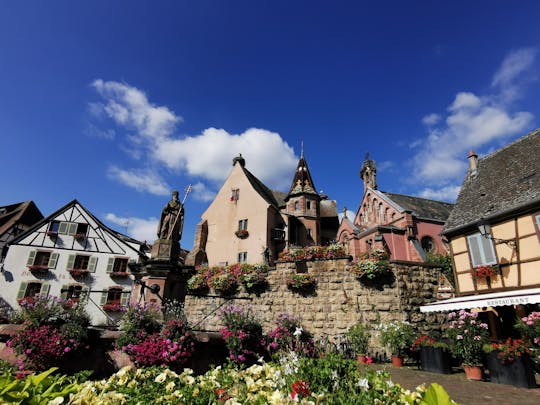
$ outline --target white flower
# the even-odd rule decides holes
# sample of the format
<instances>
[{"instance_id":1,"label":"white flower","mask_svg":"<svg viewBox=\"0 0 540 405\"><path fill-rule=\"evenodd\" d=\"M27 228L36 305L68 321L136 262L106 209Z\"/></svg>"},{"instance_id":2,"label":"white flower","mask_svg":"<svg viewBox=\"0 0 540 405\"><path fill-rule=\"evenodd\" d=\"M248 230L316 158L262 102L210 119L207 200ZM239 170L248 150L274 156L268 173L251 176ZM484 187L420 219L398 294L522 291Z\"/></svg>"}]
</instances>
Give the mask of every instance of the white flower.
<instances>
[{"instance_id":1,"label":"white flower","mask_svg":"<svg viewBox=\"0 0 540 405\"><path fill-rule=\"evenodd\" d=\"M394 387L395 383L394 385L393 381L389 380L387 382L388 387L390 388Z\"/></svg>"},{"instance_id":2,"label":"white flower","mask_svg":"<svg viewBox=\"0 0 540 405\"><path fill-rule=\"evenodd\" d=\"M367 378L362 378L364 379L360 379L355 385L360 388L368 390L369 388L369 382Z\"/></svg>"},{"instance_id":3,"label":"white flower","mask_svg":"<svg viewBox=\"0 0 540 405\"><path fill-rule=\"evenodd\" d=\"M63 403L64 402L64 398L60 396L59 396L55 398L55 399L48 402L47 405L59 405Z\"/></svg>"},{"instance_id":4,"label":"white flower","mask_svg":"<svg viewBox=\"0 0 540 405\"><path fill-rule=\"evenodd\" d=\"M175 386L175 383L172 381L171 381L166 385L165 390L168 392L174 391L173 390Z\"/></svg>"},{"instance_id":5,"label":"white flower","mask_svg":"<svg viewBox=\"0 0 540 405\"><path fill-rule=\"evenodd\" d=\"M154 381L158 383L162 383L166 380L167 376L167 374L165 373L161 373L156 377Z\"/></svg>"},{"instance_id":6,"label":"white flower","mask_svg":"<svg viewBox=\"0 0 540 405\"><path fill-rule=\"evenodd\" d=\"M296 337L302 336L301 335L303 331L302 327L296 327L296 329L294 333L292 334Z\"/></svg>"},{"instance_id":7,"label":"white flower","mask_svg":"<svg viewBox=\"0 0 540 405\"><path fill-rule=\"evenodd\" d=\"M337 373L337 372L335 369L333 372L332 370L331 378L332 380L336 380L338 376Z\"/></svg>"}]
</instances>

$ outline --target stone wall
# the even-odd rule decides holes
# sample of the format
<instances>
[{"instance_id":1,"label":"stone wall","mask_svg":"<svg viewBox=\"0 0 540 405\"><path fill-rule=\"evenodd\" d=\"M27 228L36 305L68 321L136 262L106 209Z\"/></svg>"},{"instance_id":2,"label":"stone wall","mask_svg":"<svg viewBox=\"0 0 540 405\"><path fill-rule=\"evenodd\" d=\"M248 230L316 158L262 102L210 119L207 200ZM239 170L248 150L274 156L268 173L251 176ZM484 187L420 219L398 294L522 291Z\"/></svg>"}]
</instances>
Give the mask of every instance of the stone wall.
<instances>
[{"instance_id":1,"label":"stone wall","mask_svg":"<svg viewBox=\"0 0 540 405\"><path fill-rule=\"evenodd\" d=\"M384 280L367 283L359 280L347 270L348 259L338 259L307 262L307 271L315 275L318 281L316 288L310 293L302 294L289 290L286 284L287 276L296 271L296 263L278 263L275 269L271 270L268 277L269 285L265 291L258 294L248 294L242 286L233 299L227 300L210 292L207 296L197 296L187 295L185 303L185 310L189 323L197 330L216 332L222 327L218 315L219 309L228 302L237 305L245 305L250 307L267 332L275 326L275 320L281 313L292 314L299 318L304 328L320 338L327 338L332 341L338 341L347 331L350 326L360 321L368 325L372 332L370 347L372 353L387 351L380 346L375 328L377 324L394 320L407 320L414 324L419 333L425 333L439 329L445 318L441 313L420 313L419 306L435 300L439 271L438 267L423 264L404 262L391 262L392 274Z\"/></svg>"}]
</instances>

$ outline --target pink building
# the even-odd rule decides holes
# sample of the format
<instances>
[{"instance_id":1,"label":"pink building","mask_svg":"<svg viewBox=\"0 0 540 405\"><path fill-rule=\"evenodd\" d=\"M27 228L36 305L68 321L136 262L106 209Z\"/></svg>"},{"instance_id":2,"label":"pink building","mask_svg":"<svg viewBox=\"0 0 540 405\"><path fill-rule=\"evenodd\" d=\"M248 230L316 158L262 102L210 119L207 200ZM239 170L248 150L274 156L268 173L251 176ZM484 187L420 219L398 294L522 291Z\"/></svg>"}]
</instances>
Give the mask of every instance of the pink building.
<instances>
[{"instance_id":1,"label":"pink building","mask_svg":"<svg viewBox=\"0 0 540 405\"><path fill-rule=\"evenodd\" d=\"M376 163L367 156L361 168L360 176L364 185L364 192L362 200L353 221L344 216L340 224L337 235L337 240L349 247L349 253L356 258L360 253L373 249L385 249L389 254L391 260L422 262L426 260L426 254L447 253L447 249L440 236L443 226L453 207L453 204L416 197L379 191L377 186L376 179Z\"/></svg>"}]
</instances>

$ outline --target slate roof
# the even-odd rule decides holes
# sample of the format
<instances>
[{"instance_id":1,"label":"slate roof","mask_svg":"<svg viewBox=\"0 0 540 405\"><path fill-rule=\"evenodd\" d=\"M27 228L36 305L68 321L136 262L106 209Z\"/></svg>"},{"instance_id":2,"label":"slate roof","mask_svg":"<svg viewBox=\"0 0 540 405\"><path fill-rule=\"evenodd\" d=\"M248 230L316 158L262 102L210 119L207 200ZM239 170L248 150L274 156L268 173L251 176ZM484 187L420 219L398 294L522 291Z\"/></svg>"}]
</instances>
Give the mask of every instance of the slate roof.
<instances>
[{"instance_id":1,"label":"slate roof","mask_svg":"<svg viewBox=\"0 0 540 405\"><path fill-rule=\"evenodd\" d=\"M42 219L44 217L32 200L24 202L13 204L6 206L0 207L0 235L2 235L6 232L19 221L29 226Z\"/></svg>"},{"instance_id":2,"label":"slate roof","mask_svg":"<svg viewBox=\"0 0 540 405\"><path fill-rule=\"evenodd\" d=\"M507 213L516 212L528 206L533 205L540 207L540 129L537 129L503 148L479 160L477 174L472 174L468 172L463 183L454 209L444 227L443 233L448 234L476 223L480 218L491 219L502 216Z\"/></svg>"},{"instance_id":3,"label":"slate roof","mask_svg":"<svg viewBox=\"0 0 540 405\"><path fill-rule=\"evenodd\" d=\"M250 183L257 192L270 204L279 209L279 204L273 192L258 179L248 170L243 166L241 167Z\"/></svg>"},{"instance_id":4,"label":"slate roof","mask_svg":"<svg viewBox=\"0 0 540 405\"><path fill-rule=\"evenodd\" d=\"M435 220L442 222L446 221L455 204L412 196L385 192L381 192L405 210L410 211L418 218Z\"/></svg>"}]
</instances>

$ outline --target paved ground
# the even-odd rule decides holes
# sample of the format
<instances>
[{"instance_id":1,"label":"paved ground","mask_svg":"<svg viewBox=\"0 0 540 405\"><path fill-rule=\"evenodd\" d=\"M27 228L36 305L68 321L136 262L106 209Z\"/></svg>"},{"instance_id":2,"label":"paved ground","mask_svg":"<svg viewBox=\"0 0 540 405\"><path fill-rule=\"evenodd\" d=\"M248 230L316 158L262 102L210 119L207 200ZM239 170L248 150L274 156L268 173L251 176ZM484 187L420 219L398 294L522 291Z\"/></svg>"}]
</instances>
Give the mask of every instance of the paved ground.
<instances>
[{"instance_id":1,"label":"paved ground","mask_svg":"<svg viewBox=\"0 0 540 405\"><path fill-rule=\"evenodd\" d=\"M389 370L392 376L393 381L408 389L413 389L417 386L426 383L426 386L434 382L441 384L449 394L451 398L459 404L464 405L483 405L500 404L511 405L515 404L524 405L540 405L540 378L537 374L537 388L531 389L519 388L508 385L498 384L485 381L471 381L466 379L465 374L461 371L456 369L454 374L439 374L418 370L416 366L407 366L400 368L396 368L389 365L370 365L370 367L385 368Z\"/></svg>"}]
</instances>

